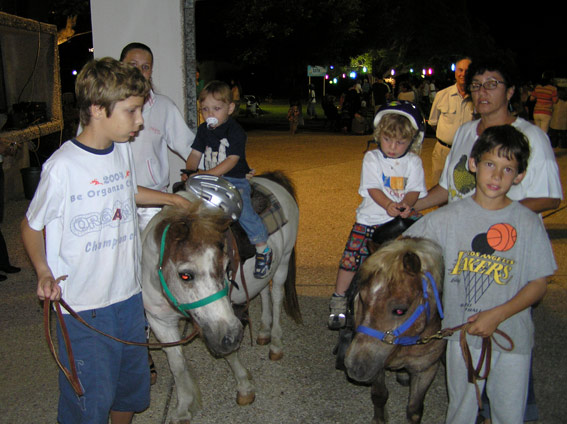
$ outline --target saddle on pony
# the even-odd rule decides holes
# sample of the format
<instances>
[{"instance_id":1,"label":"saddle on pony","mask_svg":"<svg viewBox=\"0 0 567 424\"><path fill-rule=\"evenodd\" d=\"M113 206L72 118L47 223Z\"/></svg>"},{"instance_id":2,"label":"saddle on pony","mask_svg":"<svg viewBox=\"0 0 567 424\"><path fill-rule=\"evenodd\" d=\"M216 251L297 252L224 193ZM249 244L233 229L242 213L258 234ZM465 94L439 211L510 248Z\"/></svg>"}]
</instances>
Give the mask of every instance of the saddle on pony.
<instances>
[{"instance_id":1,"label":"saddle on pony","mask_svg":"<svg viewBox=\"0 0 567 424\"><path fill-rule=\"evenodd\" d=\"M251 181L251 200L254 211L261 217L270 235L278 230L288 222L279 203L274 195L259 185ZM230 228L237 246L238 257L244 262L255 255L255 246L249 240L247 235L237 220L233 218ZM173 193L186 189L186 182L176 182L173 186ZM208 182L212 185L218 184L223 178L216 177Z\"/></svg>"},{"instance_id":2,"label":"saddle on pony","mask_svg":"<svg viewBox=\"0 0 567 424\"><path fill-rule=\"evenodd\" d=\"M238 220L242 206L242 200L237 189L221 177L203 174L192 175L187 182L179 182L174 184L173 193L183 190L191 191L212 207L217 207L225 211L232 219L229 229L226 233L226 242L227 252L230 259L231 284L237 284L234 280L239 268L249 259L256 257L256 247L251 242ZM287 219L279 202L271 192L262 186L251 181L251 201L253 209L263 221L269 235L277 231L287 223ZM249 323L247 302L246 304L233 304L233 310L244 326ZM246 282L242 274L242 281L243 289L247 292Z\"/></svg>"},{"instance_id":3,"label":"saddle on pony","mask_svg":"<svg viewBox=\"0 0 567 424\"><path fill-rule=\"evenodd\" d=\"M277 199L268 191L259 185L251 181L251 200L254 211L261 217L270 236L288 222ZM243 262L256 255L255 246L249 240L246 234L238 221L234 221L230 227L236 241L240 258Z\"/></svg>"}]
</instances>

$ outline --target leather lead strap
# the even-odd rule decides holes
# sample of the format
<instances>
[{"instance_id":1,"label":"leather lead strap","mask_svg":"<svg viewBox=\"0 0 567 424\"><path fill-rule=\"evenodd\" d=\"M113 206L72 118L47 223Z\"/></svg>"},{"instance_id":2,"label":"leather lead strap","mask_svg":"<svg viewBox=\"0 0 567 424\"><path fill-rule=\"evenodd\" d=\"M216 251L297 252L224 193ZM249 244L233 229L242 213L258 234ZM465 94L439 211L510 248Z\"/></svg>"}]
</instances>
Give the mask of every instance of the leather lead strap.
<instances>
[{"instance_id":1,"label":"leather lead strap","mask_svg":"<svg viewBox=\"0 0 567 424\"><path fill-rule=\"evenodd\" d=\"M72 317L88 328L100 334L113 340L124 344L147 347L170 347L184 344L188 342L198 335L199 329L195 322L193 323L195 327L194 331L188 336L179 341L166 343L146 343L127 341L112 336L96 328L89 324L81 317L62 299L58 301L52 301L45 298L43 307L44 309L44 325L46 340L49 348L58 366L65 376L71 385L77 396L82 396L84 392L76 370L75 361L68 332L61 309L61 306L67 310ZM51 302L54 305L58 322L59 322L70 366L70 369L66 368L62 363L55 349L50 327L50 318Z\"/></svg>"}]
</instances>

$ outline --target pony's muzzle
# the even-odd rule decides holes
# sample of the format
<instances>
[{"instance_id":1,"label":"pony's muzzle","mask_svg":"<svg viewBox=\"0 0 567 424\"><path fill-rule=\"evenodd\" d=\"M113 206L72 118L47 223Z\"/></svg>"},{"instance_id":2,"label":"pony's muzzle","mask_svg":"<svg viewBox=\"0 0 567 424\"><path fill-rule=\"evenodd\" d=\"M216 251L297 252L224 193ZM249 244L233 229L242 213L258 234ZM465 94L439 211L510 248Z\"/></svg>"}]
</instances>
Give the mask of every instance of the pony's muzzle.
<instances>
[{"instance_id":1,"label":"pony's muzzle","mask_svg":"<svg viewBox=\"0 0 567 424\"><path fill-rule=\"evenodd\" d=\"M210 351L217 356L224 356L233 352L239 348L243 337L244 332L242 324L238 321L237 321L231 325L226 324L214 327L208 326L202 327L202 330L205 341Z\"/></svg>"},{"instance_id":2,"label":"pony's muzzle","mask_svg":"<svg viewBox=\"0 0 567 424\"><path fill-rule=\"evenodd\" d=\"M235 343L239 343L239 340L231 335L227 335L223 337L222 342L222 347L225 349L233 349L235 344Z\"/></svg>"},{"instance_id":3,"label":"pony's muzzle","mask_svg":"<svg viewBox=\"0 0 567 424\"><path fill-rule=\"evenodd\" d=\"M363 383L373 381L380 369L385 368L388 358L395 346L384 343L372 341L362 342L356 336L347 351L344 362L347 373L350 378Z\"/></svg>"}]
</instances>

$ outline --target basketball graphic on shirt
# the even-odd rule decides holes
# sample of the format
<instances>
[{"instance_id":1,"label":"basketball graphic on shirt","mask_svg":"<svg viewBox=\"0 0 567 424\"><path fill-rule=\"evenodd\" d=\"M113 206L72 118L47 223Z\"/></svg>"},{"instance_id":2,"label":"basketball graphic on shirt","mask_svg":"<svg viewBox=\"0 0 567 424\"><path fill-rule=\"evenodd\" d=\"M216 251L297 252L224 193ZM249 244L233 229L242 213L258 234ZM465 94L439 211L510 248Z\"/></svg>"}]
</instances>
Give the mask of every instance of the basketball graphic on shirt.
<instances>
[{"instance_id":1,"label":"basketball graphic on shirt","mask_svg":"<svg viewBox=\"0 0 567 424\"><path fill-rule=\"evenodd\" d=\"M499 223L491 226L488 231L486 235L487 241L492 248L497 251L506 251L512 248L516 241L517 237L517 233L515 228L509 224L505 223Z\"/></svg>"},{"instance_id":2,"label":"basketball graphic on shirt","mask_svg":"<svg viewBox=\"0 0 567 424\"><path fill-rule=\"evenodd\" d=\"M503 252L511 249L515 244L517 237L516 229L512 225L505 223L498 223L489 227L487 233L480 233L475 236L471 242L471 250L481 255L492 255L496 251ZM462 274L464 279L466 299L468 303L474 304L479 301L484 294L490 287L493 281L492 275L488 273L478 272L470 270L463 270Z\"/></svg>"},{"instance_id":3,"label":"basketball graphic on shirt","mask_svg":"<svg viewBox=\"0 0 567 424\"><path fill-rule=\"evenodd\" d=\"M476 235L473 239L471 243L471 247L473 251L478 252L484 254L490 254L494 253L495 249L490 245L487 239L487 233L481 233Z\"/></svg>"}]
</instances>

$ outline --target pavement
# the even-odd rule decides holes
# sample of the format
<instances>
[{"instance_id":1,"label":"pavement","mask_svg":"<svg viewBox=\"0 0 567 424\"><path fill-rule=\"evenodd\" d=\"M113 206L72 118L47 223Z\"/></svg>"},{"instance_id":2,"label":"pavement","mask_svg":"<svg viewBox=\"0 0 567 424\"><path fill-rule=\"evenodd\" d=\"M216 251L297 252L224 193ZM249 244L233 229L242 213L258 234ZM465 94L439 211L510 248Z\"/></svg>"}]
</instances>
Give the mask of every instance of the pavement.
<instances>
[{"instance_id":1,"label":"pavement","mask_svg":"<svg viewBox=\"0 0 567 424\"><path fill-rule=\"evenodd\" d=\"M338 334L327 329L328 299L333 290L338 260L355 217L355 210L360 200L357 194L361 163L368 136L354 136L310 130L309 123L292 138L285 130L250 129L247 152L248 162L259 172L278 169L284 170L296 184L301 215L297 251L297 288L304 321L300 326L285 316L283 320L284 358L275 363L268 359L268 347L252 344L247 331L240 350L242 360L254 377L257 390L255 403L241 408L235 403L235 384L225 360L211 358L200 338L184 346L184 353L200 385L203 397L203 407L191 421L196 424L221 423L307 423L341 424L369 423L373 414L369 386L351 384L342 372L335 369L332 351ZM36 278L21 242L19 226L29 202L22 197L8 201L2 230L8 244L12 263L23 269L0 284L4 294L0 302L0 355L2 359L0 393L0 423L56 423L57 397L57 367L45 343L42 308L35 295ZM552 242L559 269L549 285L547 296L534 310L536 345L534 352L534 381L541 424L558 424L566 422L567 406L565 399L567 332L567 211L564 200L558 210L544 214L544 222ZM160 349L152 353L158 372L158 381L152 388L150 408L134 418L136 424L166 424L175 401L172 379L165 356ZM447 397L442 367L426 397L423 423L443 423ZM390 423L403 423L408 390L395 382L394 375L388 373L387 382L391 395L387 407ZM566 187L567 151L556 149L556 156L562 172L562 185ZM422 155L427 176L429 172L433 139L426 139ZM259 322L260 301L256 298L250 306L254 332Z\"/></svg>"}]
</instances>

